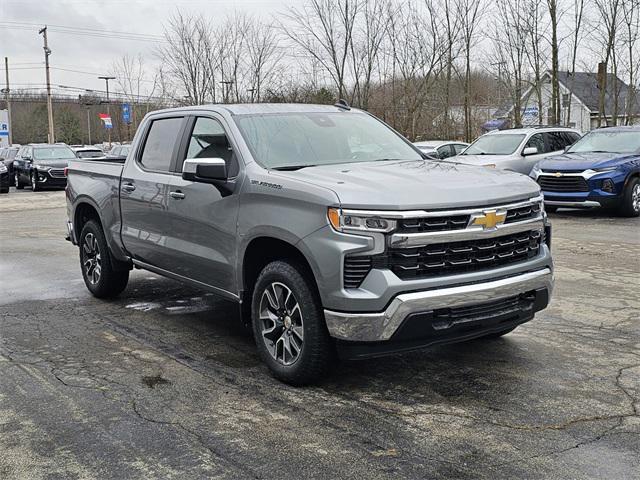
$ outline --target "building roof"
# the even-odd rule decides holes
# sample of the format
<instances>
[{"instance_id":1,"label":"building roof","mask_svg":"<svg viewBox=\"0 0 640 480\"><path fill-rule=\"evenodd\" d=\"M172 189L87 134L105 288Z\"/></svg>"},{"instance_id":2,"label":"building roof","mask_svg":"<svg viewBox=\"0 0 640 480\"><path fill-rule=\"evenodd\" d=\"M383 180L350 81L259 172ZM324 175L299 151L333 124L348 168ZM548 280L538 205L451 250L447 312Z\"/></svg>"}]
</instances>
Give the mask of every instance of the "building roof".
<instances>
[{"instance_id":1,"label":"building roof","mask_svg":"<svg viewBox=\"0 0 640 480\"><path fill-rule=\"evenodd\" d=\"M559 82L572 92L591 112L599 112L600 104L600 89L598 84L597 73L585 72L577 72L572 75L571 72L563 71L559 71L558 76ZM615 96L616 89L618 94L618 110L621 115L626 111L627 96L629 91L628 85L612 73L608 73L605 100L605 114L610 115L614 112ZM640 112L638 106L636 111Z\"/></svg>"}]
</instances>

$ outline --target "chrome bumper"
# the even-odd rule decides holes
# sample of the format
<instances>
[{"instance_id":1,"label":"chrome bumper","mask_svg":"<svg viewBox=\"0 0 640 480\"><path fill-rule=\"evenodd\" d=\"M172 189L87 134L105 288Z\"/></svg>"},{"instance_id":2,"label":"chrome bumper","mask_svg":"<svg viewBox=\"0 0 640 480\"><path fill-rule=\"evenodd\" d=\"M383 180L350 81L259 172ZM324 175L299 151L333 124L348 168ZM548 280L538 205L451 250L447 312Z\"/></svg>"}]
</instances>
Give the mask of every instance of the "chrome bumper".
<instances>
[{"instance_id":1,"label":"chrome bumper","mask_svg":"<svg viewBox=\"0 0 640 480\"><path fill-rule=\"evenodd\" d=\"M407 316L414 313L431 311L437 309L470 306L509 297L534 290L546 289L550 297L553 287L553 273L548 267L540 270L498 280L476 284L401 294L393 299L385 311L377 313L349 313L324 310L326 322L331 337L343 340L365 342L388 341L398 329Z\"/></svg>"},{"instance_id":2,"label":"chrome bumper","mask_svg":"<svg viewBox=\"0 0 640 480\"><path fill-rule=\"evenodd\" d=\"M571 201L544 200L545 205L554 206L559 206L571 208L584 208L601 207L600 203L596 201L586 201L588 200L577 202Z\"/></svg>"}]
</instances>

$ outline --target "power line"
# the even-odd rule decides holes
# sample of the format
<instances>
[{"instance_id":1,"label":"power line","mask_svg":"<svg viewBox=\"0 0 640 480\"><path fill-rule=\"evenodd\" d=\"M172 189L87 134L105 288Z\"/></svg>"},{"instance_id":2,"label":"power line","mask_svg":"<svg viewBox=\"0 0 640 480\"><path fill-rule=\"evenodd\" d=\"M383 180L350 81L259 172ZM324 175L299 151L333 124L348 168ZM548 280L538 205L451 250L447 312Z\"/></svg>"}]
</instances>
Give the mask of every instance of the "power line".
<instances>
[{"instance_id":1,"label":"power line","mask_svg":"<svg viewBox=\"0 0 640 480\"><path fill-rule=\"evenodd\" d=\"M123 34L111 33L107 31L98 32L84 31L73 29L69 29L51 28L51 32L70 35L79 36L125 40L134 41L138 41L158 43L165 43L164 37L156 36L144 36L137 34ZM33 27L26 25L20 25L6 24L9 22L0 22L0 28L16 30L31 31Z\"/></svg>"},{"instance_id":2,"label":"power line","mask_svg":"<svg viewBox=\"0 0 640 480\"><path fill-rule=\"evenodd\" d=\"M79 27L47 24L48 28L52 30L68 30L68 31L81 33L88 32L102 34L117 35L132 36L150 39L156 39L161 40L165 38L162 35L127 32L107 30L83 27ZM24 22L6 21L2 21L1 23L15 25L19 26L36 27L41 24Z\"/></svg>"}]
</instances>

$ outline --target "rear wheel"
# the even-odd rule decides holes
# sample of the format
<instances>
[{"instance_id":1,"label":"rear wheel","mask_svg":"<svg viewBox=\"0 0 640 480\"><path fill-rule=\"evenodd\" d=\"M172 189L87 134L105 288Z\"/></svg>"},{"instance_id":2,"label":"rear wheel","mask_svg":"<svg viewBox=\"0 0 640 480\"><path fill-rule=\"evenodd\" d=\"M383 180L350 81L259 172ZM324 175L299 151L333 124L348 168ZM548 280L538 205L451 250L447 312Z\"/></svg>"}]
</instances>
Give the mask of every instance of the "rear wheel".
<instances>
[{"instance_id":1,"label":"rear wheel","mask_svg":"<svg viewBox=\"0 0 640 480\"><path fill-rule=\"evenodd\" d=\"M335 349L327 330L322 307L314 284L305 270L298 264L287 261L274 261L264 268L257 279L252 298L252 325L257 348L261 357L276 378L293 385L304 385L317 381L329 371L335 359Z\"/></svg>"},{"instance_id":2,"label":"rear wheel","mask_svg":"<svg viewBox=\"0 0 640 480\"><path fill-rule=\"evenodd\" d=\"M14 174L14 184L17 190L18 188L19 190L24 188L24 186L20 180L20 177L18 172L16 171Z\"/></svg>"},{"instance_id":3,"label":"rear wheel","mask_svg":"<svg viewBox=\"0 0 640 480\"><path fill-rule=\"evenodd\" d=\"M620 208L620 214L626 217L636 217L640 216L640 178L635 178L629 181L623 193Z\"/></svg>"},{"instance_id":4,"label":"rear wheel","mask_svg":"<svg viewBox=\"0 0 640 480\"><path fill-rule=\"evenodd\" d=\"M87 287L92 294L99 298L107 298L116 296L124 290L128 282L129 270L114 270L111 259L111 255L101 226L95 220L90 220L83 226L80 238L80 260L83 278Z\"/></svg>"}]
</instances>

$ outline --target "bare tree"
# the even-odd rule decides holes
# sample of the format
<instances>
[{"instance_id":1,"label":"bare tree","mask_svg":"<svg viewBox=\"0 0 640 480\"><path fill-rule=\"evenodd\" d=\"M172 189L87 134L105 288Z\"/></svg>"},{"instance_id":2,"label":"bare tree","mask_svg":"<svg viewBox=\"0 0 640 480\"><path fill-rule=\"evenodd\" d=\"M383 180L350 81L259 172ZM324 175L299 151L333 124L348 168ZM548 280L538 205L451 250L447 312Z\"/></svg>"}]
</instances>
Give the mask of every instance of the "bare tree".
<instances>
[{"instance_id":1,"label":"bare tree","mask_svg":"<svg viewBox=\"0 0 640 480\"><path fill-rule=\"evenodd\" d=\"M151 102L158 85L156 75L152 79L147 78L149 74L142 55L132 56L127 54L114 62L111 69L112 74L116 77L116 83L123 95L131 103L131 121L134 131L137 127L139 119L148 111L148 106ZM142 112L138 111L140 107L146 110Z\"/></svg>"},{"instance_id":2,"label":"bare tree","mask_svg":"<svg viewBox=\"0 0 640 480\"><path fill-rule=\"evenodd\" d=\"M282 17L286 22L281 23L281 29L289 40L303 52L315 59L326 71L332 79L340 98L345 97L347 92L347 61L352 49L353 32L361 3L360 0L309 0L302 8L290 7Z\"/></svg>"},{"instance_id":3,"label":"bare tree","mask_svg":"<svg viewBox=\"0 0 640 480\"><path fill-rule=\"evenodd\" d=\"M531 82L532 88L536 95L538 111L538 123L542 124L544 120L543 88L542 79L544 73L545 65L548 59L544 40L548 34L547 29L548 25L544 21L546 14L542 7L543 0L526 0L523 5L525 9L525 20L527 33L526 54L528 61L533 73L533 77Z\"/></svg>"},{"instance_id":4,"label":"bare tree","mask_svg":"<svg viewBox=\"0 0 640 480\"><path fill-rule=\"evenodd\" d=\"M166 43L157 47L157 55L165 65L167 73L174 78L184 92L189 103L201 105L211 98L212 84L215 80L211 70L212 36L212 28L208 21L199 15L191 16L182 14L178 12L170 18L164 32Z\"/></svg>"},{"instance_id":5,"label":"bare tree","mask_svg":"<svg viewBox=\"0 0 640 480\"><path fill-rule=\"evenodd\" d=\"M560 16L558 0L546 0L550 19L552 37L551 42L551 54L552 58L551 69L552 95L552 113L551 124L560 124L561 113L558 72L559 74L559 49L558 28Z\"/></svg>"},{"instance_id":6,"label":"bare tree","mask_svg":"<svg viewBox=\"0 0 640 480\"><path fill-rule=\"evenodd\" d=\"M251 101L261 102L263 89L268 86L277 70L283 57L283 53L280 47L278 37L274 28L271 24L264 24L254 19L250 24L247 32L246 49L247 47L248 78L248 82Z\"/></svg>"},{"instance_id":7,"label":"bare tree","mask_svg":"<svg viewBox=\"0 0 640 480\"><path fill-rule=\"evenodd\" d=\"M576 67L579 45L581 39L583 22L585 13L586 0L573 0L573 20L571 25L572 31L571 69L571 78L569 81L569 94L570 100L567 112L567 122L569 122L571 117L571 112L573 93L574 84L573 80L576 72Z\"/></svg>"},{"instance_id":8,"label":"bare tree","mask_svg":"<svg viewBox=\"0 0 640 480\"><path fill-rule=\"evenodd\" d=\"M633 124L635 115L640 114L637 95L637 84L638 82L637 73L640 68L640 57L637 53L640 49L640 1L636 0L622 0L622 12L624 28L624 34L623 43L626 47L628 76L629 82L625 108L626 110L626 125Z\"/></svg>"}]
</instances>

